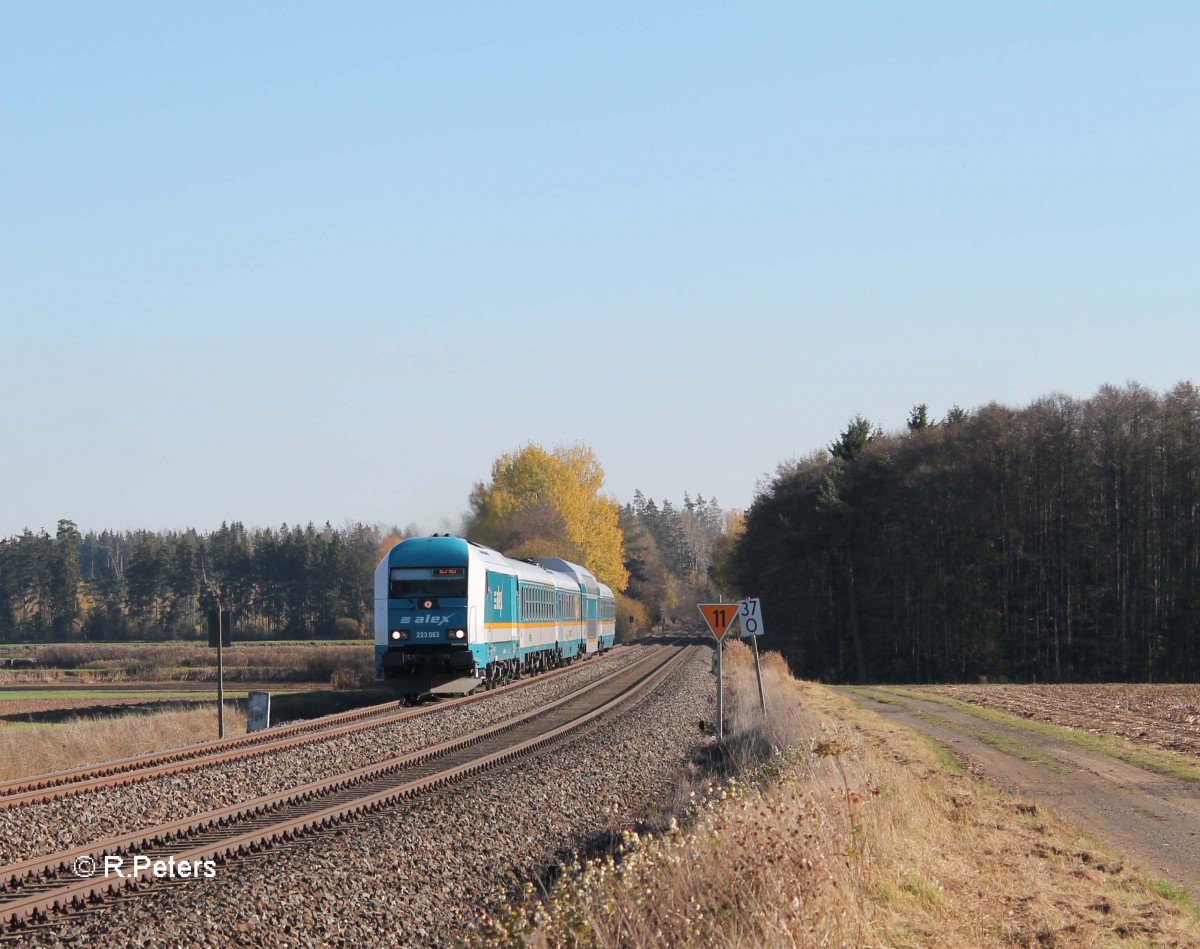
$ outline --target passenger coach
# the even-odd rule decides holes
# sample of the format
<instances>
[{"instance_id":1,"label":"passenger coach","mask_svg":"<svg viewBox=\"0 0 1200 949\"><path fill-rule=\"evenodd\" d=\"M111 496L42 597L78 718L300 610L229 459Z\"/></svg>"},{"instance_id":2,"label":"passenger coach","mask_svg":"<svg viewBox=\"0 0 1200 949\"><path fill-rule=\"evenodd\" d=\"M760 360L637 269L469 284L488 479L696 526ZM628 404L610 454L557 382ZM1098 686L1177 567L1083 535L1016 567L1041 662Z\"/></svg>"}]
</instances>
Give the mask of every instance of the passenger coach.
<instances>
[{"instance_id":1,"label":"passenger coach","mask_svg":"<svg viewBox=\"0 0 1200 949\"><path fill-rule=\"evenodd\" d=\"M584 567L556 558L527 561L510 559L489 548L456 537L438 536L402 540L383 557L375 572L376 680L392 682L410 698L428 693L465 694L482 685L489 687L611 648L615 640L615 604L613 592Z\"/></svg>"}]
</instances>

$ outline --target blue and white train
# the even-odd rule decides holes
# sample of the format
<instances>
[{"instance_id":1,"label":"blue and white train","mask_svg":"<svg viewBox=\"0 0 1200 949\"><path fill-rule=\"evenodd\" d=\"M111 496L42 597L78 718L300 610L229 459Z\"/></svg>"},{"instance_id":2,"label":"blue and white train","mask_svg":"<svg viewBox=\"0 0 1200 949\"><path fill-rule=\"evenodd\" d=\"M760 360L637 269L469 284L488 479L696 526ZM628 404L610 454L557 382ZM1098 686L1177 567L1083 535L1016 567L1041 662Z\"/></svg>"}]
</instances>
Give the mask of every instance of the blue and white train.
<instances>
[{"instance_id":1,"label":"blue and white train","mask_svg":"<svg viewBox=\"0 0 1200 949\"><path fill-rule=\"evenodd\" d=\"M375 572L376 680L392 682L407 697L429 694L465 694L482 685L489 688L525 674L542 671L612 647L615 639L615 602L613 592L584 567L560 559L512 560L489 548L456 537L436 536L402 540L383 557Z\"/></svg>"}]
</instances>

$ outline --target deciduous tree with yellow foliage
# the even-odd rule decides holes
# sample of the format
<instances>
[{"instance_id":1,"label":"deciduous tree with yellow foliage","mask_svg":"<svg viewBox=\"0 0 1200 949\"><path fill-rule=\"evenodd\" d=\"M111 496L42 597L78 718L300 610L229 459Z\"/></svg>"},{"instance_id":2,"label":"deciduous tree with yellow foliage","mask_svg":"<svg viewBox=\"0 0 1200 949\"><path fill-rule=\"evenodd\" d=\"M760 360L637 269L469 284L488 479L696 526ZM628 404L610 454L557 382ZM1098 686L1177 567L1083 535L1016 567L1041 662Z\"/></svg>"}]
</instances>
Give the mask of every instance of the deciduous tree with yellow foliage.
<instances>
[{"instance_id":1,"label":"deciduous tree with yellow foliage","mask_svg":"<svg viewBox=\"0 0 1200 949\"><path fill-rule=\"evenodd\" d=\"M601 492L605 472L591 449L583 445L557 446L549 452L536 444L529 444L515 452L502 455L493 463L491 483L477 483L470 498L471 511L464 527L467 538L496 548L513 557L537 557L556 556L582 564L616 592L625 590L629 578L623 562L623 535L618 525L619 505Z\"/></svg>"}]
</instances>

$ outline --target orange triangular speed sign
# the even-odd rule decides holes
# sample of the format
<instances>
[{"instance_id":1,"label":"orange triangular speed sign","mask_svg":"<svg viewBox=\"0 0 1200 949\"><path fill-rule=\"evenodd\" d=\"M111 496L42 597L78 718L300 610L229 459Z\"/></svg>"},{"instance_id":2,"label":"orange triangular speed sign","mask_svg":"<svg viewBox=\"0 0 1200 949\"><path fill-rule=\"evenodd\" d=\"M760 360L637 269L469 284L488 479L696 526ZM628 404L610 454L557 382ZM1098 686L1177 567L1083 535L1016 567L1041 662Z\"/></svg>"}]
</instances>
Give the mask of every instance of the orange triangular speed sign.
<instances>
[{"instance_id":1,"label":"orange triangular speed sign","mask_svg":"<svg viewBox=\"0 0 1200 949\"><path fill-rule=\"evenodd\" d=\"M722 640L732 625L737 615L738 609L738 603L707 603L697 605L709 628L718 641Z\"/></svg>"}]
</instances>

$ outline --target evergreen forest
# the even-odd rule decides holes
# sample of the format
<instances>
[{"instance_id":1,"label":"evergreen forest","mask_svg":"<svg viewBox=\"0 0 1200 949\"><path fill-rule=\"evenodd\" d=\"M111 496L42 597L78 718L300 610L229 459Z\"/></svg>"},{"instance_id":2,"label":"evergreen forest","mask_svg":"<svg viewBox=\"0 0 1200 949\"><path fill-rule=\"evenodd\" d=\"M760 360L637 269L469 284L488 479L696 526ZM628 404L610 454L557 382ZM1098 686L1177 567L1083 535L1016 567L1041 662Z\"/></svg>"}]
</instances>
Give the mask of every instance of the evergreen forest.
<instances>
[{"instance_id":1,"label":"evergreen forest","mask_svg":"<svg viewBox=\"0 0 1200 949\"><path fill-rule=\"evenodd\" d=\"M769 639L800 675L830 681L1197 681L1200 673L1200 390L1185 382L1162 394L1132 383L1102 388L1087 400L1052 394L1019 409L994 403L933 419L925 405L915 406L904 429L889 433L859 415L825 449L782 464L760 483L748 511L727 511L699 494L655 501L638 492L623 506L601 493L604 469L585 446L527 447L497 459L490 481L476 485L462 531L513 556L560 555L586 564L618 592L618 635L638 635L665 620L695 622L695 603L718 596L759 596ZM0 641L197 639L216 599L233 611L235 639L352 638L372 635L373 567L401 533L377 525L248 527L234 522L214 531L81 531L64 519L53 533L29 530L0 541Z\"/></svg>"},{"instance_id":2,"label":"evergreen forest","mask_svg":"<svg viewBox=\"0 0 1200 949\"><path fill-rule=\"evenodd\" d=\"M1018 409L992 403L970 412L955 408L935 422L924 406L914 407L905 430L888 435L859 416L825 451L783 465L757 492L731 564L738 590L761 597L766 628L798 673L831 681L1196 681L1200 676L1200 390L1183 382L1163 395L1136 384L1103 387L1090 399L1050 396Z\"/></svg>"},{"instance_id":3,"label":"evergreen forest","mask_svg":"<svg viewBox=\"0 0 1200 949\"><path fill-rule=\"evenodd\" d=\"M28 530L0 542L0 641L135 640L191 639L200 636L208 610L218 603L232 612L236 639L339 637L369 636L373 594L372 575L384 537L379 528L355 524L343 528L300 526L248 530L242 523L224 524L215 532L90 531L82 535L73 521L59 520L55 534Z\"/></svg>"},{"instance_id":4,"label":"evergreen forest","mask_svg":"<svg viewBox=\"0 0 1200 949\"><path fill-rule=\"evenodd\" d=\"M382 554L408 533L375 525L247 527L237 521L214 531L80 531L74 521L60 520L54 533L28 530L0 541L0 642L130 641L189 640L205 636L206 614L218 602L232 613L234 639L245 640L372 637L373 633L373 573ZM669 614L691 614L694 586L706 573L714 538L725 517L715 503L685 497L682 504L646 502L639 493L633 505L620 509L612 502L612 536L629 586L618 621L622 636L638 635ZM509 529L495 540L511 555L562 555L584 562L588 553L570 545L560 531L561 519L504 517ZM528 534L531 521L543 528L538 536ZM463 531L474 533L470 517Z\"/></svg>"}]
</instances>

